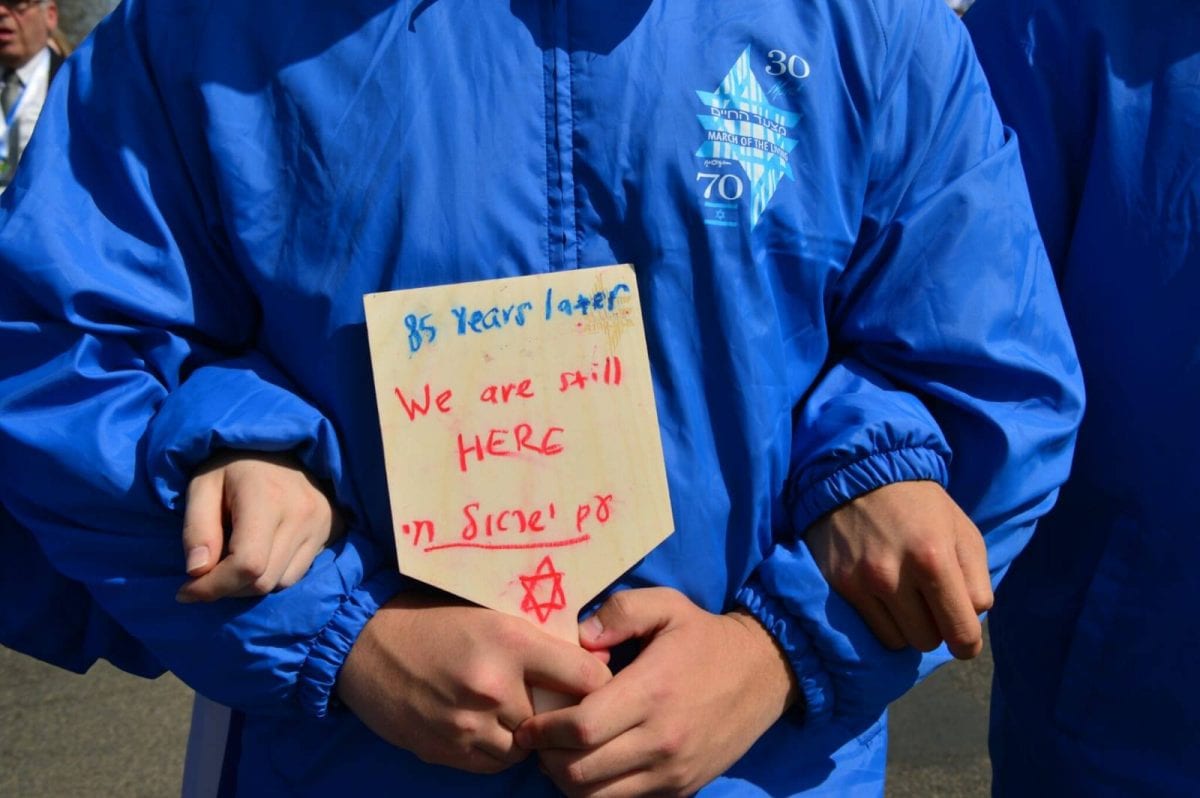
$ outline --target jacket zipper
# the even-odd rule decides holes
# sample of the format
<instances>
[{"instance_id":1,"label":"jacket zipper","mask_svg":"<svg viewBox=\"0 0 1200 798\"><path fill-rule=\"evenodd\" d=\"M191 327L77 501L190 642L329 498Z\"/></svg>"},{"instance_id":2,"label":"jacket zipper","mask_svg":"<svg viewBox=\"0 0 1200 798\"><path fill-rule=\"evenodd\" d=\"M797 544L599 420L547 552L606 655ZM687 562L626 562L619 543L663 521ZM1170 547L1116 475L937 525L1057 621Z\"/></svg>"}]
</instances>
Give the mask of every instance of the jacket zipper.
<instances>
[{"instance_id":1,"label":"jacket zipper","mask_svg":"<svg viewBox=\"0 0 1200 798\"><path fill-rule=\"evenodd\" d=\"M549 47L544 59L546 89L547 171L547 199L548 269L553 270L575 269L579 266L574 182L572 165L573 153L572 78L568 43L567 0L551 0L548 24L552 33Z\"/></svg>"}]
</instances>

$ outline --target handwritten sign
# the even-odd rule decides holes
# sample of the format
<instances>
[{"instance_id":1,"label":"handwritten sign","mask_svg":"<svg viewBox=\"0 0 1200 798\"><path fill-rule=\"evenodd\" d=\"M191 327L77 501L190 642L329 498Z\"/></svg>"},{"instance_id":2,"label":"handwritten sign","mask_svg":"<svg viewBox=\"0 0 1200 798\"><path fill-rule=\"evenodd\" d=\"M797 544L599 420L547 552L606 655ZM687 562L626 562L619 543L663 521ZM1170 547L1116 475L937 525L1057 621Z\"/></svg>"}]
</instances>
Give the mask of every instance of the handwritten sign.
<instances>
[{"instance_id":1,"label":"handwritten sign","mask_svg":"<svg viewBox=\"0 0 1200 798\"><path fill-rule=\"evenodd\" d=\"M580 608L672 532L673 526L638 293L633 268L624 265L366 295L364 299L399 564L405 574L485 606L525 618L562 638L577 643L576 617Z\"/></svg>"}]
</instances>

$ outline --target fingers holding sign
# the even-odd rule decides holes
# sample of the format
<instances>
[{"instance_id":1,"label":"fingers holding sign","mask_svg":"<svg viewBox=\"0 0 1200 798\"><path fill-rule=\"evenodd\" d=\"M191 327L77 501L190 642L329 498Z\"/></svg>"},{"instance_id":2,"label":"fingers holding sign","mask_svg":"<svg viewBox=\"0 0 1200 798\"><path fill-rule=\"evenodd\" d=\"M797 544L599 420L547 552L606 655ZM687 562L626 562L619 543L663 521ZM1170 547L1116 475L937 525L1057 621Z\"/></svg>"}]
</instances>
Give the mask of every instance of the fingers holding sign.
<instances>
[{"instance_id":1,"label":"fingers holding sign","mask_svg":"<svg viewBox=\"0 0 1200 798\"><path fill-rule=\"evenodd\" d=\"M568 796L689 795L698 790L734 763L795 699L796 690L790 668L766 631L747 614L714 615L705 611L674 590L655 588L625 591L612 596L595 615L581 626L581 643L589 649L603 650L635 637L647 642L635 661L576 706L534 716L517 730L516 739L521 748L535 749L552 781Z\"/></svg>"},{"instance_id":2,"label":"fingers holding sign","mask_svg":"<svg viewBox=\"0 0 1200 798\"><path fill-rule=\"evenodd\" d=\"M410 751L424 761L478 773L496 773L525 758L530 751L515 745L513 731L534 713L530 688L538 687L578 698L600 688L611 678L608 669L590 652L545 634L526 621L487 609L440 598L403 594L387 604L370 620L353 646L338 678L338 695L370 729L388 742Z\"/></svg>"},{"instance_id":3,"label":"fingers holding sign","mask_svg":"<svg viewBox=\"0 0 1200 798\"><path fill-rule=\"evenodd\" d=\"M342 520L325 494L299 465L285 455L245 452L231 452L216 457L198 471L189 484L182 534L189 579L176 596L180 602L210 601L229 596L258 596L293 585L305 574L322 547L342 533Z\"/></svg>"},{"instance_id":4,"label":"fingers holding sign","mask_svg":"<svg viewBox=\"0 0 1200 798\"><path fill-rule=\"evenodd\" d=\"M980 654L983 644L980 614L990 609L993 599L985 545L980 531L938 484L925 480L892 484L865 494L825 516L809 528L805 539L822 573L836 591L860 612L867 624L885 646L897 650L908 646L930 652L944 641L955 658L968 659Z\"/></svg>"}]
</instances>

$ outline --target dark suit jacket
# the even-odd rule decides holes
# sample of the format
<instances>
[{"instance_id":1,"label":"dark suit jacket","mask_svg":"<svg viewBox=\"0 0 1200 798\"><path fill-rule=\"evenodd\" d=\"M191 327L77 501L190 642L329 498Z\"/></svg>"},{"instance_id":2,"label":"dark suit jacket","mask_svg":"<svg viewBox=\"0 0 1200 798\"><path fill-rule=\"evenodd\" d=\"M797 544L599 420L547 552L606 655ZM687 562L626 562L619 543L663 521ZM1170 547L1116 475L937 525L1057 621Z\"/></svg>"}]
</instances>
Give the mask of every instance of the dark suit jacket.
<instances>
[{"instance_id":1,"label":"dark suit jacket","mask_svg":"<svg viewBox=\"0 0 1200 798\"><path fill-rule=\"evenodd\" d=\"M58 70L64 62L64 57L56 51L52 49L50 51L50 66L49 71L50 81L52 82Z\"/></svg>"}]
</instances>

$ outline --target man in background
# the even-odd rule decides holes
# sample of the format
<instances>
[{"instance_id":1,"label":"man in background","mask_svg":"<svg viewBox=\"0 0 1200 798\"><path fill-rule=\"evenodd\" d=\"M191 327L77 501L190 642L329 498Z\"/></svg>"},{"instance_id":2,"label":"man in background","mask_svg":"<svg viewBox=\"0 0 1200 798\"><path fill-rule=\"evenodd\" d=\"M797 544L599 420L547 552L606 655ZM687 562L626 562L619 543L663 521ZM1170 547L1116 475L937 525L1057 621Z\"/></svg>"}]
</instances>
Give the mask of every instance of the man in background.
<instances>
[{"instance_id":1,"label":"man in background","mask_svg":"<svg viewBox=\"0 0 1200 798\"><path fill-rule=\"evenodd\" d=\"M49 46L51 35L57 25L58 9L54 0L0 0L0 65L3 69L0 79L0 103L4 121L3 134L0 138L0 193L7 187L22 153L27 145L44 103L51 79L64 58Z\"/></svg>"}]
</instances>

